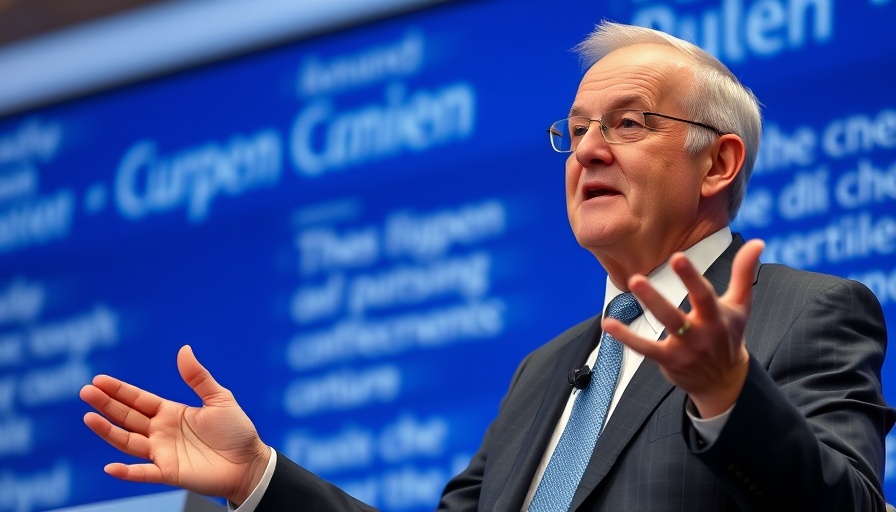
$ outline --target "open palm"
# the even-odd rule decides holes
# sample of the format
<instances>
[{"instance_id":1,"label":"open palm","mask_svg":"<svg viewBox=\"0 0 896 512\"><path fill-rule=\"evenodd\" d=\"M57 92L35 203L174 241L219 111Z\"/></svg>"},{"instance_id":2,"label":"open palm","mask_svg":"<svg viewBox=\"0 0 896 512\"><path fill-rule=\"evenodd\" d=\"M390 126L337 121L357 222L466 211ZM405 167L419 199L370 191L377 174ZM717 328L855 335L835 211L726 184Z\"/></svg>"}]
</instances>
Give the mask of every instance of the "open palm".
<instances>
[{"instance_id":1,"label":"open palm","mask_svg":"<svg viewBox=\"0 0 896 512\"><path fill-rule=\"evenodd\" d=\"M82 387L80 397L103 415L91 412L84 416L85 424L100 437L124 453L150 461L146 463L131 464L113 463L106 466L105 471L115 477L130 481L168 484L206 495L223 496L235 503L241 503L259 481L270 456L270 450L260 439L253 424L235 400L231 392L217 383L211 375L198 361L189 347L182 347L177 356L178 368L183 379L196 393L203 402L203 407L191 407L165 399L107 375L96 375L92 384Z\"/></svg>"}]
</instances>

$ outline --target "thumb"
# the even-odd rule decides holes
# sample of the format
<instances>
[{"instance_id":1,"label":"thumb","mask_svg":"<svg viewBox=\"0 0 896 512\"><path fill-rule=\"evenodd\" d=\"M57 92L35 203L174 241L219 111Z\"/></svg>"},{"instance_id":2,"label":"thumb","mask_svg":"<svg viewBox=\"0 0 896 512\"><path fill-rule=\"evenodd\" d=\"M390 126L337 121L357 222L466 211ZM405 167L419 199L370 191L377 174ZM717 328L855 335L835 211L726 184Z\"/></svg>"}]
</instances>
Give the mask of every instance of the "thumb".
<instances>
[{"instance_id":1,"label":"thumb","mask_svg":"<svg viewBox=\"0 0 896 512\"><path fill-rule=\"evenodd\" d=\"M197 395L202 401L204 405L222 405L222 402L229 402L233 400L232 396L228 390L217 383L208 370L200 364L189 345L184 345L177 354L177 364L180 375L184 381Z\"/></svg>"}]
</instances>

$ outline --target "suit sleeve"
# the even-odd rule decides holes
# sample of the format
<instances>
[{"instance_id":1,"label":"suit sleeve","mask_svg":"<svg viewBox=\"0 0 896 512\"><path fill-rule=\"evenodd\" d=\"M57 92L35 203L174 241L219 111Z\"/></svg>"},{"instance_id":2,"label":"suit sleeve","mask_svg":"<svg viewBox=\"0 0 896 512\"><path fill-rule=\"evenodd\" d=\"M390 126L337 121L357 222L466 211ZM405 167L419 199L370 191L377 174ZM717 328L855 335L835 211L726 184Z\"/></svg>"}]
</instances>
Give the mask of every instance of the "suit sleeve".
<instances>
[{"instance_id":1,"label":"suit sleeve","mask_svg":"<svg viewBox=\"0 0 896 512\"><path fill-rule=\"evenodd\" d=\"M357 500L340 489L301 467L278 452L276 467L268 487L255 512L371 512L377 510Z\"/></svg>"},{"instance_id":2,"label":"suit sleeve","mask_svg":"<svg viewBox=\"0 0 896 512\"><path fill-rule=\"evenodd\" d=\"M894 422L894 415L883 399L880 376L886 345L886 331L879 302L867 288L851 280L828 281L816 292L810 289L805 297L769 300L759 318L750 317L759 324L747 334L779 340L765 363L752 356L747 381L718 439L709 448L702 443L688 420L684 421L684 435L690 449L713 471L742 510L884 510L882 483L885 437Z\"/></svg>"}]
</instances>

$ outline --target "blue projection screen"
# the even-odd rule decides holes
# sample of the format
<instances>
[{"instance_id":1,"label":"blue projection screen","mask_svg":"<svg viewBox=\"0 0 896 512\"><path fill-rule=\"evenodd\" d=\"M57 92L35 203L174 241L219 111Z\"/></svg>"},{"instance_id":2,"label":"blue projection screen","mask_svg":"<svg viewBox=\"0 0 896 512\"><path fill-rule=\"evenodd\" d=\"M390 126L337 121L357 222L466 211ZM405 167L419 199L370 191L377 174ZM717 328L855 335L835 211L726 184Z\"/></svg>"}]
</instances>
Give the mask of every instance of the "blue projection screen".
<instances>
[{"instance_id":1,"label":"blue projection screen","mask_svg":"<svg viewBox=\"0 0 896 512\"><path fill-rule=\"evenodd\" d=\"M97 373L112 374L167 397L195 405L197 400L176 373L175 353L185 343L244 406L266 442L360 498L386 511L432 510L446 481L467 464L523 356L564 329L600 311L605 276L595 260L577 245L565 220L564 157L551 151L544 128L566 115L582 72L570 50L602 18L653 26L695 41L722 58L762 100L765 120L763 147L736 230L769 242L763 260L860 279L878 295L892 330L896 324L896 106L893 93L896 40L890 37L896 6L889 0L574 1L497 0L452 3L224 60L0 119L0 511L28 512L156 492L165 488L117 481L102 473L103 464L123 459L84 427L78 389ZM885 486L889 501L896 499L896 454L891 434ZM885 394L896 404L896 368L890 355L884 373Z\"/></svg>"}]
</instances>

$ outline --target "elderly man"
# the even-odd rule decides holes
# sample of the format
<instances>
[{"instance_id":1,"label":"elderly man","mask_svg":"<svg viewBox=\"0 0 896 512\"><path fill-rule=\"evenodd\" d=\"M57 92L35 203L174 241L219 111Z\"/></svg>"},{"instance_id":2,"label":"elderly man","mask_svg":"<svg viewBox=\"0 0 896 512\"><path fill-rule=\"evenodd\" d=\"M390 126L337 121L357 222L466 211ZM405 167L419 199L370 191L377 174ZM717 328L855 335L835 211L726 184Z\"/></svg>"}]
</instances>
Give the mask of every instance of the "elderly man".
<instances>
[{"instance_id":1,"label":"elderly man","mask_svg":"<svg viewBox=\"0 0 896 512\"><path fill-rule=\"evenodd\" d=\"M519 366L509 390L470 465L445 487L440 510L534 511L583 510L717 511L731 510L883 510L884 439L895 417L882 398L880 375L886 340L882 311L874 296L859 283L758 262L764 244L735 237L727 226L741 203L760 139L760 113L755 98L719 61L695 46L653 30L604 22L577 48L588 66L567 118L553 124L548 132L555 151L567 153L566 188L569 221L579 243L593 254L607 272L604 314L579 324L533 352ZM86 425L118 449L153 462L135 465L110 464L105 471L127 480L168 483L206 494L225 496L242 511L370 509L266 447L236 402L184 347L177 357L182 376L205 403L200 410L173 403L104 375L82 390L82 398L109 418L88 412Z\"/></svg>"}]
</instances>

